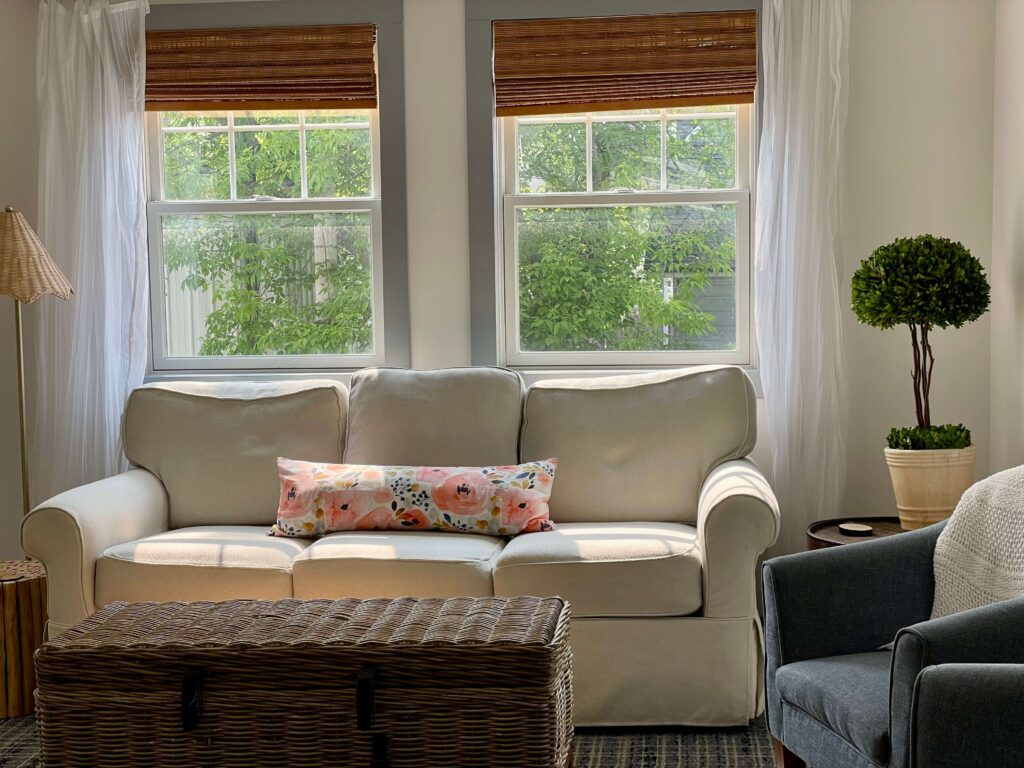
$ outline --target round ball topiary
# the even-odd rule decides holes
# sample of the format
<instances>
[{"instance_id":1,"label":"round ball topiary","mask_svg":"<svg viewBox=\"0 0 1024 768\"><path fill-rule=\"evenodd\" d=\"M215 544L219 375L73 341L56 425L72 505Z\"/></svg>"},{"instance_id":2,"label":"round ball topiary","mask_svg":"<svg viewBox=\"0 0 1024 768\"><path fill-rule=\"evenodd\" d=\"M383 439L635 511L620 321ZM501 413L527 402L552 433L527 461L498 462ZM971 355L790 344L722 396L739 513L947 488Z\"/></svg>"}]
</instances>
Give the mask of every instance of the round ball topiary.
<instances>
[{"instance_id":1,"label":"round ball topiary","mask_svg":"<svg viewBox=\"0 0 1024 768\"><path fill-rule=\"evenodd\" d=\"M989 308L990 288L981 264L962 243L926 234L909 238L900 238L878 248L860 266L853 276L851 288L852 309L860 322L884 329L905 324L910 328L914 360L913 383L919 430L934 430L934 434L923 435L912 430L905 435L890 434L890 447L920 448L931 443L955 443L958 448L965 440L964 435L948 425L942 428L932 428L929 401L934 360L928 333L934 328L960 327L980 317ZM961 427L969 444L969 432Z\"/></svg>"},{"instance_id":2,"label":"round ball topiary","mask_svg":"<svg viewBox=\"0 0 1024 768\"><path fill-rule=\"evenodd\" d=\"M962 243L927 234L909 238L899 238L876 249L870 257L862 262L852 279L852 308L860 322L886 329L902 324L944 328L952 326L957 328L980 317L989 307L989 286L981 264Z\"/></svg>"}]
</instances>

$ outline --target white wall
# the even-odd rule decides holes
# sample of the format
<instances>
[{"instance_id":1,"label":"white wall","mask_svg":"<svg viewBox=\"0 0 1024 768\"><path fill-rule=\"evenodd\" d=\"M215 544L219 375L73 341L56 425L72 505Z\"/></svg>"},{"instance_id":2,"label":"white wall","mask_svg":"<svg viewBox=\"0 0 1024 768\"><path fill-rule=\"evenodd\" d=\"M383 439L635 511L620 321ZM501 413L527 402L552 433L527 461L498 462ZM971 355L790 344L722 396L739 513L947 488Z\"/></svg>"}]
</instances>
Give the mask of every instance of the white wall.
<instances>
[{"instance_id":1,"label":"white wall","mask_svg":"<svg viewBox=\"0 0 1024 768\"><path fill-rule=\"evenodd\" d=\"M464 0L405 0L404 7L408 230L412 365L422 369L470 364L469 240L468 235L468 181L466 139L466 117Z\"/></svg>"},{"instance_id":2,"label":"white wall","mask_svg":"<svg viewBox=\"0 0 1024 768\"><path fill-rule=\"evenodd\" d=\"M991 469L995 471L1024 463L1024 128L1024 47L1020 42L1024 26L1024 0L998 0L996 5L994 150L996 159L993 183L992 281L993 291L991 350Z\"/></svg>"},{"instance_id":3,"label":"white wall","mask_svg":"<svg viewBox=\"0 0 1024 768\"><path fill-rule=\"evenodd\" d=\"M0 121L0 208L10 205L23 212L31 225L36 224L38 128L35 104L35 33L37 0L3 0L0 28L0 101L4 113ZM12 299L0 296L0 560L21 557L18 529L22 513L22 506L13 312Z\"/></svg>"},{"instance_id":4,"label":"white wall","mask_svg":"<svg viewBox=\"0 0 1024 768\"><path fill-rule=\"evenodd\" d=\"M843 292L848 297L849 278L858 265L876 247L897 237L928 232L961 240L987 267L991 262L992 220L992 152L994 0L853 0L850 47L850 97L845 152L846 173L842 202ZM857 324L851 311L845 311L851 417L849 437L848 485L844 506L847 514L893 514L894 502L882 451L889 427L914 424L909 332L903 328L885 332ZM960 330L937 331L933 344L936 360L932 399L933 421L965 423L978 446L978 476L986 474L989 458L989 318L985 318Z\"/></svg>"}]
</instances>

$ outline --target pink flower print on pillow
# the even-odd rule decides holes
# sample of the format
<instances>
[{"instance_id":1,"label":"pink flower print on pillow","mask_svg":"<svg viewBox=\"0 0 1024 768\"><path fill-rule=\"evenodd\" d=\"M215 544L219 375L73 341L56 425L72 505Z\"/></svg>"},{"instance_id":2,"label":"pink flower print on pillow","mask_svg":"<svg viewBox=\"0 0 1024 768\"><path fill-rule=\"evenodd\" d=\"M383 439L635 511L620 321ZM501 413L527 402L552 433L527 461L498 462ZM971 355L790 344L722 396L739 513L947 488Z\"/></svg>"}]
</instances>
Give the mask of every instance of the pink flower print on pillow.
<instances>
[{"instance_id":1,"label":"pink flower print on pillow","mask_svg":"<svg viewBox=\"0 0 1024 768\"><path fill-rule=\"evenodd\" d=\"M554 529L549 519L548 495L532 490L510 489L504 489L499 492L501 527L506 530L517 530L524 533L529 532L535 532Z\"/></svg>"},{"instance_id":2,"label":"pink flower print on pillow","mask_svg":"<svg viewBox=\"0 0 1024 768\"><path fill-rule=\"evenodd\" d=\"M326 513L326 530L352 530L360 518L370 509L371 501L366 494L358 490L350 488L330 491L321 496L322 505Z\"/></svg>"},{"instance_id":3,"label":"pink flower print on pillow","mask_svg":"<svg viewBox=\"0 0 1024 768\"><path fill-rule=\"evenodd\" d=\"M433 487L432 498L439 508L461 516L476 515L490 507L495 488L494 484L485 477L480 470L470 470L448 475L437 485Z\"/></svg>"},{"instance_id":4,"label":"pink flower print on pillow","mask_svg":"<svg viewBox=\"0 0 1024 768\"><path fill-rule=\"evenodd\" d=\"M277 521L270 534L284 536L319 536L331 531L366 530L438 530L506 536L553 529L547 506L557 462L553 459L524 464L486 467L430 467L378 466L312 463L280 458L278 462L281 490Z\"/></svg>"}]
</instances>

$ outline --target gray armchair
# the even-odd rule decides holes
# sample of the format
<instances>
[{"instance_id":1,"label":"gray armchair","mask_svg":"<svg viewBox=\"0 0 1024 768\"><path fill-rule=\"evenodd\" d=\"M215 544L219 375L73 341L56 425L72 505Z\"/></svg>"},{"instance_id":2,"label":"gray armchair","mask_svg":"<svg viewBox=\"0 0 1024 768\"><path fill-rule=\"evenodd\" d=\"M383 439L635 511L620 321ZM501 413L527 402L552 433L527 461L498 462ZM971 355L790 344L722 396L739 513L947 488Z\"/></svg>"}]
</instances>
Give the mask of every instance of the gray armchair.
<instances>
[{"instance_id":1,"label":"gray armchair","mask_svg":"<svg viewBox=\"0 0 1024 768\"><path fill-rule=\"evenodd\" d=\"M1024 618L1024 599L1012 600L929 621L934 590L932 555L943 524L886 539L776 558L764 564L767 718L777 745L778 764L787 768L806 765L817 768L994 768L1024 765Z\"/></svg>"}]
</instances>

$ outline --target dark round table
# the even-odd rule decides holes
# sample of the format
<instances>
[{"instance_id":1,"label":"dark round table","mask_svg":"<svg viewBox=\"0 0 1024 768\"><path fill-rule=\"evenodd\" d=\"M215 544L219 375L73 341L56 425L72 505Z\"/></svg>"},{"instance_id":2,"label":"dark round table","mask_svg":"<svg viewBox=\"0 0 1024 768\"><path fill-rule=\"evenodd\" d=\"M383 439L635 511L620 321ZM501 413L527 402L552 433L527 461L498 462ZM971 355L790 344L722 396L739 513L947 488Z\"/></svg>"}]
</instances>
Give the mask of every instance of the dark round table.
<instances>
[{"instance_id":1,"label":"dark round table","mask_svg":"<svg viewBox=\"0 0 1024 768\"><path fill-rule=\"evenodd\" d=\"M881 516L877 517L853 517L829 519L814 522L806 530L808 549L818 549L866 541L870 541L905 532L902 528L898 516ZM839 524L849 522L872 526L873 531L870 535L862 536L852 536L841 533L839 529Z\"/></svg>"}]
</instances>

